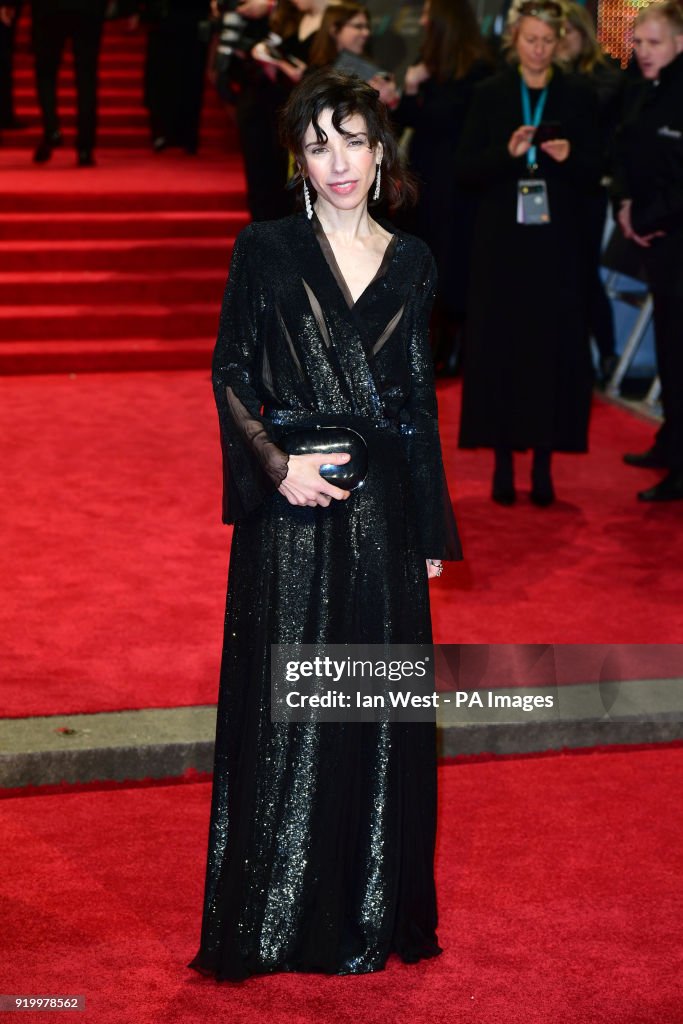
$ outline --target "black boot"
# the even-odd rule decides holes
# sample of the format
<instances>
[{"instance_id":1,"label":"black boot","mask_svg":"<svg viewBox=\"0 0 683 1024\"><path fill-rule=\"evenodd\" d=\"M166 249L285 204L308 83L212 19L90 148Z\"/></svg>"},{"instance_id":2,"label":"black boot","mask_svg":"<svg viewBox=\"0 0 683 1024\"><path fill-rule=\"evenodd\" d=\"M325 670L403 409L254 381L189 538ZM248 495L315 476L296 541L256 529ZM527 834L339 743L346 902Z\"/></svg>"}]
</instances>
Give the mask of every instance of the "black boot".
<instances>
[{"instance_id":1,"label":"black boot","mask_svg":"<svg viewBox=\"0 0 683 1024\"><path fill-rule=\"evenodd\" d=\"M646 490L639 492L637 496L640 501L649 502L659 502L683 500L683 470L673 470L657 484Z\"/></svg>"},{"instance_id":2,"label":"black boot","mask_svg":"<svg viewBox=\"0 0 683 1024\"><path fill-rule=\"evenodd\" d=\"M532 486L530 497L532 502L540 507L547 507L555 501L555 494L551 474L551 450L535 448L533 454L532 472L531 476Z\"/></svg>"},{"instance_id":3,"label":"black boot","mask_svg":"<svg viewBox=\"0 0 683 1024\"><path fill-rule=\"evenodd\" d=\"M495 464L492 487L492 500L503 506L512 506L516 500L516 495L514 483L514 473L513 454L511 449L495 448Z\"/></svg>"},{"instance_id":4,"label":"black boot","mask_svg":"<svg viewBox=\"0 0 683 1024\"><path fill-rule=\"evenodd\" d=\"M623 456L623 460L625 464L639 468L664 469L668 467L667 460L664 455L654 446L652 448L640 453L628 453Z\"/></svg>"},{"instance_id":5,"label":"black boot","mask_svg":"<svg viewBox=\"0 0 683 1024\"><path fill-rule=\"evenodd\" d=\"M34 152L33 159L34 163L47 163L51 158L53 149L63 145L63 138L61 132L57 131L49 135L44 135Z\"/></svg>"}]
</instances>

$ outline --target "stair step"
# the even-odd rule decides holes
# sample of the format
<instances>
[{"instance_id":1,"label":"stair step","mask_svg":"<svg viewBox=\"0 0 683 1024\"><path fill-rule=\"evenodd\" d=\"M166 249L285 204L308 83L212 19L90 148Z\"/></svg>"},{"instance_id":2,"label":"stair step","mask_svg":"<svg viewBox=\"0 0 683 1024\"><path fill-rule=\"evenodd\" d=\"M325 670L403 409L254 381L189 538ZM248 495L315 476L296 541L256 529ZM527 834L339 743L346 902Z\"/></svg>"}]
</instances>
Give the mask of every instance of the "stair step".
<instances>
[{"instance_id":1,"label":"stair step","mask_svg":"<svg viewBox=\"0 0 683 1024\"><path fill-rule=\"evenodd\" d=\"M0 305L12 303L16 307L34 307L37 301L44 305L59 305L70 306L85 302L94 306L118 304L122 308L143 304L173 306L177 303L212 303L218 309L225 283L225 273L221 270L203 270L127 272L121 271L41 271L28 276L18 272L0 273Z\"/></svg>"},{"instance_id":2,"label":"stair step","mask_svg":"<svg viewBox=\"0 0 683 1024\"><path fill-rule=\"evenodd\" d=\"M97 131L97 147L126 148L149 148L149 132L147 126L133 127L115 127L104 125ZM210 125L201 130L200 145L216 149L226 148L230 139L227 125L214 126ZM3 144L9 147L22 149L35 147L36 139L30 132L9 130L3 133ZM68 136L65 143L69 145L70 141Z\"/></svg>"},{"instance_id":3,"label":"stair step","mask_svg":"<svg viewBox=\"0 0 683 1024\"><path fill-rule=\"evenodd\" d=\"M139 268L152 267L159 271L172 270L182 274L182 268L221 268L223 275L227 274L234 238L206 239L171 237L160 239L137 238L133 239L78 240L24 241L3 242L0 248L0 272L22 273L28 276L48 270L71 271L132 271Z\"/></svg>"},{"instance_id":4,"label":"stair step","mask_svg":"<svg viewBox=\"0 0 683 1024\"><path fill-rule=\"evenodd\" d=\"M105 107L98 112L98 124L100 128L119 127L138 127L149 130L149 114L140 101L137 105L127 106ZM202 129L206 127L217 130L222 129L226 119L225 113L219 109L203 110L201 122ZM59 119L64 128L76 128L77 108L70 102L59 107ZM25 105L18 104L16 110L17 117L37 126L41 123L40 112L37 106L29 107Z\"/></svg>"},{"instance_id":5,"label":"stair step","mask_svg":"<svg viewBox=\"0 0 683 1024\"><path fill-rule=\"evenodd\" d=\"M248 216L244 208L244 193L228 153L224 167L221 160L209 169L206 163L199 164L185 156L169 152L160 156L158 160L178 164L177 176L188 181L190 169L195 175L194 186L184 191L160 190L155 187L156 181L150 155L131 152L129 161L120 161L104 153L96 174L85 173L71 163L72 155L58 151L52 163L45 167L23 164L23 153L14 152L22 158L20 166L26 187L21 192L0 190L0 237L10 237L7 227L16 218L24 218L16 223L28 230L27 220L43 221L71 214L82 218L86 212L94 218L125 215L134 221L144 214L158 222L162 213L185 220L196 214L198 224L202 224L205 218L230 216L235 223L246 223ZM225 181L233 178L236 184L226 190ZM198 188L203 178L206 183L205 188ZM59 165L68 158L68 166ZM197 234L207 234L203 227ZM136 223L135 232L142 226ZM79 190L79 179L84 183Z\"/></svg>"},{"instance_id":6,"label":"stair step","mask_svg":"<svg viewBox=\"0 0 683 1024\"><path fill-rule=\"evenodd\" d=\"M109 306L93 306L85 303L69 305L0 306L0 337L9 344L15 341L42 341L49 329L50 341L71 341L91 338L108 339L124 337L135 339L157 338L167 340L195 337L215 338L219 310L216 302L206 303L181 303L128 305L124 308L117 304Z\"/></svg>"},{"instance_id":7,"label":"stair step","mask_svg":"<svg viewBox=\"0 0 683 1024\"><path fill-rule=\"evenodd\" d=\"M128 338L120 339L47 342L18 342L6 344L0 343L0 375L15 375L61 373L197 369L205 368L209 376L214 339L188 337L165 342L157 338L132 340Z\"/></svg>"},{"instance_id":8,"label":"stair step","mask_svg":"<svg viewBox=\"0 0 683 1024\"><path fill-rule=\"evenodd\" d=\"M226 239L234 232L237 221L233 212L219 211L125 211L125 206L123 213L75 212L56 213L52 215L18 213L3 214L0 237L9 240L53 240L66 237L72 240L99 239L134 239L141 235L146 238L171 237L197 237Z\"/></svg>"},{"instance_id":9,"label":"stair step","mask_svg":"<svg viewBox=\"0 0 683 1024\"><path fill-rule=\"evenodd\" d=\"M143 72L142 66L136 67L107 69L106 76L106 83L102 81L102 75L100 75L100 88L114 84L118 85L123 84L132 85L136 83L139 87L142 80ZM19 86L30 86L34 84L35 78L35 72L32 64L17 64L14 73L14 81ZM73 75L70 69L64 69L58 80L58 87L68 84L73 84Z\"/></svg>"}]
</instances>

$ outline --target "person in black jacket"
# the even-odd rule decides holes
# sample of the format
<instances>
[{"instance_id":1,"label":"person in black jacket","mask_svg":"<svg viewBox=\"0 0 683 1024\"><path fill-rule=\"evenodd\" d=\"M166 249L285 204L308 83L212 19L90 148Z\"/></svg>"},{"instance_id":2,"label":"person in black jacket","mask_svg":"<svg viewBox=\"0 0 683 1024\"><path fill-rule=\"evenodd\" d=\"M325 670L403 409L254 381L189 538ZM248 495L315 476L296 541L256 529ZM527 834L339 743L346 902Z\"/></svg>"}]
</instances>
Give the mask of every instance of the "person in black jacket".
<instances>
[{"instance_id":1,"label":"person in black jacket","mask_svg":"<svg viewBox=\"0 0 683 1024\"><path fill-rule=\"evenodd\" d=\"M421 17L426 33L420 61L407 70L402 100L391 116L399 126L414 129L410 147L410 165L420 184L418 203L402 220L402 226L427 242L435 256L439 278L432 320L432 341L436 373L450 375L457 370L461 338L466 316L468 279L475 206L474 197L456 184L454 171L455 157L476 83L493 73L493 62L468 0L427 0Z\"/></svg>"},{"instance_id":2,"label":"person in black jacket","mask_svg":"<svg viewBox=\"0 0 683 1024\"><path fill-rule=\"evenodd\" d=\"M566 7L565 32L557 52L567 69L584 76L594 90L598 101L598 119L603 157L602 171L604 183L609 179L613 141L623 104L624 76L618 63L606 54L597 41L594 22L587 8L577 3L568 3ZM586 198L584 224L585 258L590 275L588 306L589 327L599 353L599 376L601 384L605 385L614 372L618 361L613 311L600 272L603 238L608 207L608 195L606 185L601 181Z\"/></svg>"},{"instance_id":3,"label":"person in black jacket","mask_svg":"<svg viewBox=\"0 0 683 1024\"><path fill-rule=\"evenodd\" d=\"M148 27L148 33L145 72L145 104L149 110L151 142L156 152L171 146L183 147L188 154L196 154L199 144L199 133L208 47L208 39L202 36L199 25L208 18L210 10L209 0L141 0L140 13Z\"/></svg>"},{"instance_id":4,"label":"person in black jacket","mask_svg":"<svg viewBox=\"0 0 683 1024\"><path fill-rule=\"evenodd\" d=\"M50 159L54 148L63 142L57 110L57 77L66 42L70 39L73 47L77 96L77 161L79 166L90 166L94 164L93 151L95 143L97 107L97 71L103 23L107 0L33 0L32 11L33 44L35 57L36 85L43 121L43 137L34 154L34 163L45 163Z\"/></svg>"},{"instance_id":5,"label":"person in black jacket","mask_svg":"<svg viewBox=\"0 0 683 1024\"><path fill-rule=\"evenodd\" d=\"M649 451L623 456L628 464L641 467L669 469L667 475L657 484L638 493L639 500L653 502L683 499L683 8L670 0L643 8L635 20L634 50L645 81L620 129L617 144L618 175L615 184L618 220L626 237L641 248L653 298L656 351L661 386L664 421Z\"/></svg>"},{"instance_id":6,"label":"person in black jacket","mask_svg":"<svg viewBox=\"0 0 683 1024\"><path fill-rule=\"evenodd\" d=\"M593 375L586 321L587 274L582 262L581 211L585 195L598 179L600 160L596 100L590 86L581 77L564 74L553 62L563 25L563 10L554 0L525 0L511 8L507 41L512 67L477 85L456 162L459 180L477 191L480 199L475 228L466 338L460 444L462 448L490 447L496 452L492 499L506 506L516 501L512 451L534 449L531 500L540 507L551 504L555 497L551 474L551 452L586 452Z\"/></svg>"}]
</instances>

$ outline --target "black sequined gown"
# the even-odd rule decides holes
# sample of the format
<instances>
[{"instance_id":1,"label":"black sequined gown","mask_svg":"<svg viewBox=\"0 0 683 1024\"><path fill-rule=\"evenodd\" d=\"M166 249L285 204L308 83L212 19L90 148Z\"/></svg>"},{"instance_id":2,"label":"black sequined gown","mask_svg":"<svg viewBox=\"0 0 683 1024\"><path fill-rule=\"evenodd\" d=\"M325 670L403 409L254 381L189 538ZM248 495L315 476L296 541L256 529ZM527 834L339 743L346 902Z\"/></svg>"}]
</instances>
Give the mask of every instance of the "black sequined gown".
<instances>
[{"instance_id":1,"label":"black sequined gown","mask_svg":"<svg viewBox=\"0 0 683 1024\"><path fill-rule=\"evenodd\" d=\"M434 725L417 724L272 724L270 718L270 647L271 643L431 642L425 557L460 558L460 550L442 467L427 329L433 290L433 260L424 243L406 234L394 234L376 277L354 305L319 222L301 215L248 226L236 240L213 365L224 458L224 520L236 523L232 544L216 741L214 782L201 947L190 966L223 980L276 971L363 973L382 969L391 951L410 962L438 954L433 864L436 794ZM291 506L276 490L286 472L286 458L276 444L283 424L327 421L360 427L369 444L370 468L365 484L346 501L315 508Z\"/></svg>"}]
</instances>

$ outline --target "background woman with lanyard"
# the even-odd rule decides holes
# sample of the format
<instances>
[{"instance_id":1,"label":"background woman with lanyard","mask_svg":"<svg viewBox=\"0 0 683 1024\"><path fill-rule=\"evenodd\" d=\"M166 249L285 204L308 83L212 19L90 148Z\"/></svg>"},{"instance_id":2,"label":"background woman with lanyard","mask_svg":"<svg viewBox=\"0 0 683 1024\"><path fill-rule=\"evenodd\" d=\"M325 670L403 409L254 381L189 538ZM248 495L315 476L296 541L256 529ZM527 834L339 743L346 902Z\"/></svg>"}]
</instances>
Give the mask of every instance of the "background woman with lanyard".
<instances>
[{"instance_id":1,"label":"background woman with lanyard","mask_svg":"<svg viewBox=\"0 0 683 1024\"><path fill-rule=\"evenodd\" d=\"M563 28L563 10L554 0L528 0L510 9L506 41L512 67L477 86L458 155L459 180L478 190L480 198L473 251L464 368L464 387L460 445L466 448L491 447L496 453L492 498L503 506L515 502L513 450L534 449L531 500L543 507L555 500L550 465L552 451L586 452L592 384L592 370L585 316L587 282L580 258L579 213L585 189L593 185L598 173L600 153L594 96L584 80L564 74L552 63Z\"/></svg>"}]
</instances>

